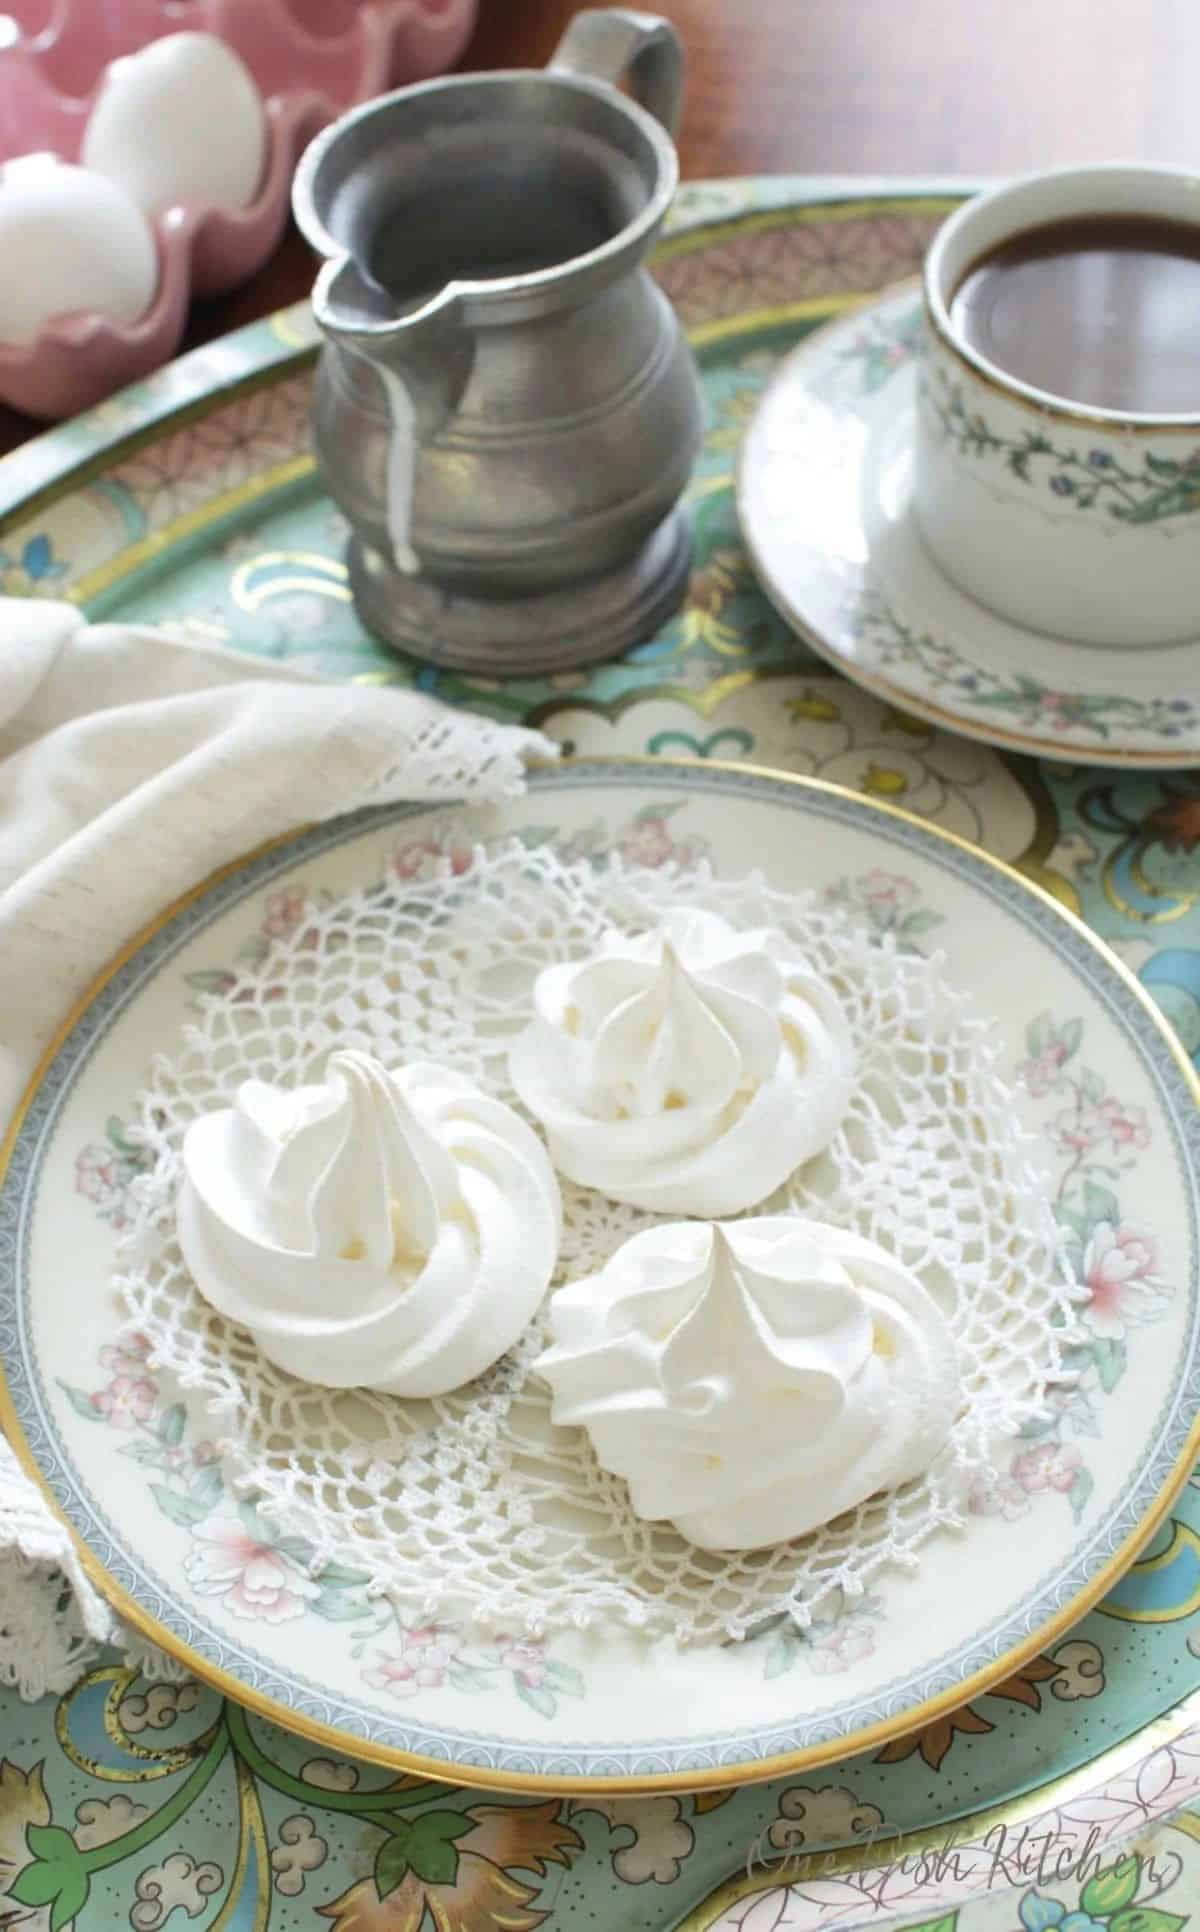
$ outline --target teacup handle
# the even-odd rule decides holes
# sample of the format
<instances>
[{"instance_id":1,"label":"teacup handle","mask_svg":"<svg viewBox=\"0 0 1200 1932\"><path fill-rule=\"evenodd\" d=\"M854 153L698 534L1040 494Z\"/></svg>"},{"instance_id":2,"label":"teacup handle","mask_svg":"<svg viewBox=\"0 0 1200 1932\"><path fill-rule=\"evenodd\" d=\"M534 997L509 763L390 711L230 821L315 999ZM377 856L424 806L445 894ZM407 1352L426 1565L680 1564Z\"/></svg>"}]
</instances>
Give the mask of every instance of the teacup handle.
<instances>
[{"instance_id":1,"label":"teacup handle","mask_svg":"<svg viewBox=\"0 0 1200 1932\"><path fill-rule=\"evenodd\" d=\"M581 11L570 22L550 62L548 72L604 80L614 85L628 74L635 99L673 135L679 119L683 94L684 54L678 34L672 24L659 16L624 8L603 8Z\"/></svg>"}]
</instances>

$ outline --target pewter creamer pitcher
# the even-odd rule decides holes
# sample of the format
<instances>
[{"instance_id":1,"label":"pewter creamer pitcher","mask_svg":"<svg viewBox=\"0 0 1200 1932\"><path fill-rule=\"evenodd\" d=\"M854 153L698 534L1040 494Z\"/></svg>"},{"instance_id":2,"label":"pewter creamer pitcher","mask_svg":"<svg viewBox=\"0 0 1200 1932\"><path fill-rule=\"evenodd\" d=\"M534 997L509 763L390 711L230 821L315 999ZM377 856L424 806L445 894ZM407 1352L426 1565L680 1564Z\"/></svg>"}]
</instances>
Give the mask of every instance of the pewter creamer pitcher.
<instances>
[{"instance_id":1,"label":"pewter creamer pitcher","mask_svg":"<svg viewBox=\"0 0 1200 1932\"><path fill-rule=\"evenodd\" d=\"M676 191L677 161L670 135L679 108L683 59L673 27L654 16L617 9L578 14L547 70L452 77L406 88L354 110L317 138L301 159L293 193L298 224L327 260L314 287L314 313L325 338L314 404L315 447L329 489L352 525L348 556L354 598L364 622L391 644L434 662L498 675L550 671L613 655L651 634L679 602L690 566L690 533L679 503L700 438L697 373L672 308L642 265ZM637 103L617 90L626 74Z\"/></svg>"}]
</instances>

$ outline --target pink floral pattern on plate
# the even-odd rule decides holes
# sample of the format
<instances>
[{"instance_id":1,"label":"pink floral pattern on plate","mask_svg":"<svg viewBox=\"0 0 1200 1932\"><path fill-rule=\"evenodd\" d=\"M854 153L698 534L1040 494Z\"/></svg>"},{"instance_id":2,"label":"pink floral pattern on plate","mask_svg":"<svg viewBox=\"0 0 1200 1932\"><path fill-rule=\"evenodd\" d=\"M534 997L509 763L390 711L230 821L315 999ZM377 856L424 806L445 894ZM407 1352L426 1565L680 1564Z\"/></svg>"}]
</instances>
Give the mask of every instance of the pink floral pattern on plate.
<instances>
[{"instance_id":1,"label":"pink floral pattern on plate","mask_svg":"<svg viewBox=\"0 0 1200 1932\"><path fill-rule=\"evenodd\" d=\"M367 1686L399 1698L447 1686L472 1695L507 1689L548 1719L555 1715L560 1696L584 1697L587 1685L579 1670L552 1657L547 1644L503 1635L480 1647L453 1624L406 1628L388 1603L367 1600L365 1574L319 1559L303 1539L287 1536L259 1512L252 1497L237 1502L227 1490L217 1446L205 1437L188 1444L189 1420L184 1403L166 1399L150 1367L147 1339L133 1333L99 1349L98 1364L108 1378L93 1391L61 1384L76 1414L130 1438L119 1449L156 1476L149 1493L160 1512L189 1535L182 1570L196 1596L220 1600L228 1613L242 1621L276 1626L310 1614L350 1629L350 1652Z\"/></svg>"},{"instance_id":2,"label":"pink floral pattern on plate","mask_svg":"<svg viewBox=\"0 0 1200 1932\"><path fill-rule=\"evenodd\" d=\"M406 1629L383 1609L374 1634L386 1633L386 1641L375 1649L360 1673L367 1684L393 1698L406 1699L423 1690L451 1689L470 1694L491 1689L498 1682L507 1681L522 1701L549 1718L556 1713L558 1695L583 1696L586 1687L581 1672L550 1655L545 1641L500 1635L487 1644L473 1645L462 1629L450 1623Z\"/></svg>"},{"instance_id":3,"label":"pink floral pattern on plate","mask_svg":"<svg viewBox=\"0 0 1200 1932\"><path fill-rule=\"evenodd\" d=\"M942 915L920 904L919 891L914 881L905 876L876 868L856 879L843 878L826 887L824 896L828 903L841 907L868 926L879 939L890 938L901 952L914 953L921 950L917 942L943 923Z\"/></svg>"},{"instance_id":4,"label":"pink floral pattern on plate","mask_svg":"<svg viewBox=\"0 0 1200 1932\"><path fill-rule=\"evenodd\" d=\"M1052 1391L1043 1422L1028 1425L1005 1470L992 1486L975 1490L969 1502L974 1513L1017 1519L1034 1495L1055 1490L1068 1500L1075 1518L1083 1516L1095 1484L1082 1443L1102 1435L1102 1403L1115 1391L1126 1373L1131 1332L1163 1317L1175 1290L1161 1273L1155 1232L1124 1215L1117 1192L1151 1144L1151 1129L1145 1110L1108 1091L1099 1073L1083 1064L1084 1022L1076 1017L1058 1021L1047 1011L1031 1022L1026 1032L1026 1057L1017 1074L1032 1099L1055 1108L1045 1127L1046 1140L1060 1164L1054 1201L1067 1259L1087 1296L1079 1311L1092 1340L1070 1352L1068 1364L1077 1378L1073 1385Z\"/></svg>"},{"instance_id":5,"label":"pink floral pattern on plate","mask_svg":"<svg viewBox=\"0 0 1200 1932\"><path fill-rule=\"evenodd\" d=\"M1159 1273L1155 1236L1139 1224L1125 1220L1115 1225L1105 1220L1095 1225L1084 1252L1081 1273L1091 1295L1087 1317L1096 1336L1112 1340L1124 1339L1128 1327L1155 1321L1163 1312L1171 1291Z\"/></svg>"},{"instance_id":6,"label":"pink floral pattern on plate","mask_svg":"<svg viewBox=\"0 0 1200 1932\"><path fill-rule=\"evenodd\" d=\"M524 827L519 836L531 848L553 841L567 860L587 860L599 870L607 864L610 854L616 852L625 863L656 869L668 865L691 869L709 857L708 841L692 833L681 836L672 821L687 805L686 799L671 801L655 801L641 808L631 819L614 831L599 819L562 839L557 828L549 825Z\"/></svg>"},{"instance_id":7,"label":"pink floral pattern on plate","mask_svg":"<svg viewBox=\"0 0 1200 1932\"><path fill-rule=\"evenodd\" d=\"M106 1122L104 1139L88 1143L77 1153L75 1161L75 1191L91 1201L100 1217L118 1231L125 1227L129 1218L129 1189L148 1164L145 1152L129 1135L124 1123L114 1116Z\"/></svg>"},{"instance_id":8,"label":"pink floral pattern on plate","mask_svg":"<svg viewBox=\"0 0 1200 1932\"><path fill-rule=\"evenodd\" d=\"M184 1560L183 1570L197 1595L223 1597L231 1611L238 1616L275 1625L295 1618L320 1596L321 1585L305 1572L297 1559L257 1534L237 1515L216 1515L192 1526L192 1545Z\"/></svg>"}]
</instances>

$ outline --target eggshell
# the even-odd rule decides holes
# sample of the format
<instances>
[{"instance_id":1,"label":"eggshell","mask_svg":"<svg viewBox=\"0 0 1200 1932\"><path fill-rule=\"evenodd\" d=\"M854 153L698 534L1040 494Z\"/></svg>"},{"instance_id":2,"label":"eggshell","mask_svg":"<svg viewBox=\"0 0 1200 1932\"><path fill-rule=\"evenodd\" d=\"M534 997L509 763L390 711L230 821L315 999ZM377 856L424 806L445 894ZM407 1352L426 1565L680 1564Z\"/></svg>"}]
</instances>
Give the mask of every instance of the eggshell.
<instances>
[{"instance_id":1,"label":"eggshell","mask_svg":"<svg viewBox=\"0 0 1200 1932\"><path fill-rule=\"evenodd\" d=\"M266 118L261 97L246 64L222 41L208 32L181 32L160 39L108 66L91 110L82 143L81 161L115 181L150 216L178 205L247 206L253 201L263 176L267 142Z\"/></svg>"},{"instance_id":2,"label":"eggshell","mask_svg":"<svg viewBox=\"0 0 1200 1932\"><path fill-rule=\"evenodd\" d=\"M120 323L134 323L152 304L158 281L157 251L151 227L142 212L114 182L47 154L21 156L0 168L0 344L17 345L33 342L50 317L82 311L97 312Z\"/></svg>"}]
</instances>

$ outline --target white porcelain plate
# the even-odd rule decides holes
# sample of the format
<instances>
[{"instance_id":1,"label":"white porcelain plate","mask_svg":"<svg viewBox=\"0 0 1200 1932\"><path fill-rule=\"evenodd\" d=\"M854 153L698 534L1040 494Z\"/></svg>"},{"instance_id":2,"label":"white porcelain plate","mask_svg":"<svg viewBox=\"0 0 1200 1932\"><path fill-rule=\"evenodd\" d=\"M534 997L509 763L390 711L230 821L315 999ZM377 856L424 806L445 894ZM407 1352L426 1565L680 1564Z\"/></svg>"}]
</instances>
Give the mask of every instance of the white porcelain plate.
<instances>
[{"instance_id":1,"label":"white porcelain plate","mask_svg":"<svg viewBox=\"0 0 1200 1932\"><path fill-rule=\"evenodd\" d=\"M919 290L908 284L816 332L786 360L766 390L744 440L739 467L738 504L743 536L763 586L786 620L845 675L917 716L993 744L1063 761L1127 767L1170 768L1200 761L1200 613L1196 641L1155 648L1091 647L1049 637L1001 619L953 586L925 550L911 514L912 454L921 317ZM1072 515L1070 467L1064 470L1063 516ZM1077 470L1088 451L1073 445L1062 452ZM1021 487L1009 477L998 488Z\"/></svg>"},{"instance_id":2,"label":"white porcelain plate","mask_svg":"<svg viewBox=\"0 0 1200 1932\"><path fill-rule=\"evenodd\" d=\"M171 910L94 991L52 1051L10 1140L0 1195L0 1343L7 1380L6 1427L38 1469L116 1602L174 1656L286 1725L367 1755L508 1788L722 1784L817 1762L922 1722L1010 1671L1068 1626L1132 1557L1187 1472L1197 1448L1197 1200L1200 1124L1190 1072L1148 999L1092 935L1017 875L919 822L834 787L731 767L651 761L583 762L536 776L526 797L483 813L391 808L337 821L255 856ZM1093 1289L1081 1377L1040 1432L1010 1446L962 1534L929 1544L916 1575L888 1575L875 1595L799 1637L778 1626L744 1644L686 1651L613 1632L530 1643L453 1626L405 1628L344 1569L312 1574L303 1547L275 1535L228 1494L211 1449L214 1423L153 1374L138 1343L117 1346L122 1314L109 1275L139 1157L122 1128L153 1054L176 1043L199 991L219 987L233 962L302 919L308 896L373 883L399 893L440 854L468 863L470 838L510 832L558 841L602 867L612 849L693 865L705 854L724 875L761 866L776 885L814 885L904 947L945 949L948 972L1002 1023L1007 1072L1022 1079L1078 1265Z\"/></svg>"}]
</instances>

